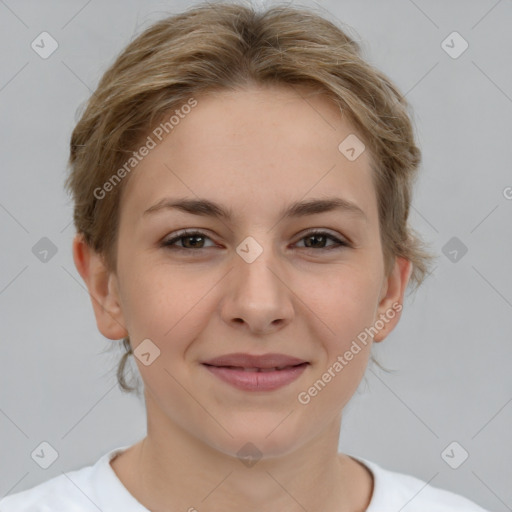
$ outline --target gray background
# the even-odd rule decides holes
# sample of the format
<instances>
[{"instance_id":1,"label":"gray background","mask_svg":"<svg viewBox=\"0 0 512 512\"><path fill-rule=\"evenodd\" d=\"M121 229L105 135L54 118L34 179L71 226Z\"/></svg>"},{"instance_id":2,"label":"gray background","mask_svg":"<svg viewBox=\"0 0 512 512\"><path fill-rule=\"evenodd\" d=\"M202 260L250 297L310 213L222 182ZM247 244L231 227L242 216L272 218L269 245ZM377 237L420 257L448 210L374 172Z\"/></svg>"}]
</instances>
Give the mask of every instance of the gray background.
<instances>
[{"instance_id":1,"label":"gray background","mask_svg":"<svg viewBox=\"0 0 512 512\"><path fill-rule=\"evenodd\" d=\"M366 58L390 76L412 102L418 138L424 157L410 221L439 255L435 269L414 297L407 298L401 322L385 342L374 346L374 354L381 363L397 372L388 375L372 365L344 415L340 449L464 495L493 511L512 510L512 379L510 370L512 321L511 223L512 215L511 131L512 101L512 4L511 0L451 1L402 0L386 1L302 1L335 21L350 25L349 33L362 42ZM109 64L134 35L164 15L178 12L193 4L188 1L70 1L54 2L0 0L0 118L2 151L0 201L1 252L0 293L1 342L0 373L0 496L20 491L64 472L94 463L106 451L136 442L145 435L145 410L136 397L122 394L116 384L117 344L104 338L97 330L88 293L72 261L72 203L63 190L70 134L82 105ZM44 440L56 449L60 457L46 470L39 467L29 455ZM44 30L56 39L60 47L47 59L40 58L29 45ZM441 42L455 30L469 43L469 48L455 60L442 49ZM450 468L440 454L454 440L470 454L458 469ZM42 237L50 238L58 252L44 264L31 250ZM455 263L443 254L443 247L454 236L469 250Z\"/></svg>"}]
</instances>

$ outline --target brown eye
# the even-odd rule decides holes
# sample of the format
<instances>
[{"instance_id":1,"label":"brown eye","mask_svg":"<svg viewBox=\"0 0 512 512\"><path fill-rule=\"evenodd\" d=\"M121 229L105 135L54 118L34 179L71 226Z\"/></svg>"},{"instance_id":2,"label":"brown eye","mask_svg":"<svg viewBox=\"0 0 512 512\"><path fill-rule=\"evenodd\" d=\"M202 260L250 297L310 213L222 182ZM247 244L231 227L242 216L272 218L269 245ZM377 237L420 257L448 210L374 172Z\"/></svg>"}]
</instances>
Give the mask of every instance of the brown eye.
<instances>
[{"instance_id":1,"label":"brown eye","mask_svg":"<svg viewBox=\"0 0 512 512\"><path fill-rule=\"evenodd\" d=\"M183 231L173 238L163 241L161 245L171 250L186 251L196 251L209 248L204 246L206 240L212 240L206 234L200 231ZM302 237L299 241L306 241L303 249L313 250L330 250L343 247L351 247L348 243L324 231L313 231ZM329 240L334 243L330 245L326 245ZM177 245L177 242L181 242L181 245Z\"/></svg>"},{"instance_id":2,"label":"brown eye","mask_svg":"<svg viewBox=\"0 0 512 512\"><path fill-rule=\"evenodd\" d=\"M315 231L309 233L300 239L307 241L304 248L309 249L320 249L329 250L341 247L347 247L350 245L346 242L332 235L327 232L321 231ZM328 240L334 241L334 244L330 246L325 245Z\"/></svg>"},{"instance_id":3,"label":"brown eye","mask_svg":"<svg viewBox=\"0 0 512 512\"><path fill-rule=\"evenodd\" d=\"M198 231L194 231L192 232L184 232L166 241L162 242L162 246L175 250L195 250L203 249L209 247L204 247L204 243L205 239L212 240L202 232ZM175 245L177 241L182 241L182 246Z\"/></svg>"}]
</instances>

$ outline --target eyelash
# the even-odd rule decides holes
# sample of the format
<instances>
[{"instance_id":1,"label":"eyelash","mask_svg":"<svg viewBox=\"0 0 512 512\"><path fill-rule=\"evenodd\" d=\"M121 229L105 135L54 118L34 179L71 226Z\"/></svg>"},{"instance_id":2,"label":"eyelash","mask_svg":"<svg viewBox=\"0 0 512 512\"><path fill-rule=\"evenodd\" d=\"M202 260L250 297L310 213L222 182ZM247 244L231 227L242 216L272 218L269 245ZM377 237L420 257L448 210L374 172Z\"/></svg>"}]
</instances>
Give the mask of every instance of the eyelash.
<instances>
[{"instance_id":1,"label":"eyelash","mask_svg":"<svg viewBox=\"0 0 512 512\"><path fill-rule=\"evenodd\" d=\"M209 248L207 247L202 247L197 249L181 247L173 244L182 239L196 236L200 236L206 239L212 239L204 233L200 231L189 231L185 230L176 236L162 242L161 246L171 250L179 251L198 252ZM321 235L335 242L335 246L317 248L319 249L305 247L304 250L315 251L321 250L328 251L335 249L339 249L347 247L350 247L349 243L339 239L336 237L325 231L318 230L314 230L305 234L299 241L299 242L309 237L316 235Z\"/></svg>"}]
</instances>

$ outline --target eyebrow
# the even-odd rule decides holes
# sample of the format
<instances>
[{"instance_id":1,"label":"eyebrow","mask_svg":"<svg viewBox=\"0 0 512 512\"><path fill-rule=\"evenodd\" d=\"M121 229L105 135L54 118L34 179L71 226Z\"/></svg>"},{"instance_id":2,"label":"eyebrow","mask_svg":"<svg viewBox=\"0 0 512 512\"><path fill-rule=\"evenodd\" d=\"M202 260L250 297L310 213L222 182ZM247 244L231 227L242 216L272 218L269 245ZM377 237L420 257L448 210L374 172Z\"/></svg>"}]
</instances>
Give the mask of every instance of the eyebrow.
<instances>
[{"instance_id":1,"label":"eyebrow","mask_svg":"<svg viewBox=\"0 0 512 512\"><path fill-rule=\"evenodd\" d=\"M354 214L358 217L367 221L367 217L364 211L356 204L348 200L337 197L329 197L327 198L318 198L295 202L280 212L280 218L292 218L301 217L333 211L339 211ZM212 201L206 199L170 198L163 198L153 205L144 211L143 216L153 213L170 209L176 209L194 215L212 217L232 221L234 216L232 210Z\"/></svg>"}]
</instances>

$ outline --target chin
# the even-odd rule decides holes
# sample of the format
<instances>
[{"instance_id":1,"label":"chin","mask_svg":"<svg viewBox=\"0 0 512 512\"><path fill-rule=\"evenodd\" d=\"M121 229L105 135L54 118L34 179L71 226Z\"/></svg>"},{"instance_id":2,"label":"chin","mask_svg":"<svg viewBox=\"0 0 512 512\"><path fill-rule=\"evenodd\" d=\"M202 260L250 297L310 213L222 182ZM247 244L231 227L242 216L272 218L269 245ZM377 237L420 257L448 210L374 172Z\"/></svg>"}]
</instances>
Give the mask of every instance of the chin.
<instances>
[{"instance_id":1,"label":"chin","mask_svg":"<svg viewBox=\"0 0 512 512\"><path fill-rule=\"evenodd\" d=\"M228 429L232 437L224 436L211 445L213 448L229 456L240 458L249 457L249 459L271 458L284 456L292 452L302 445L306 441L300 433L293 429L291 425L286 424L287 420L283 421L283 415L281 414L278 420L266 421L253 422L250 426L243 422L238 425L235 422L231 423Z\"/></svg>"}]
</instances>

